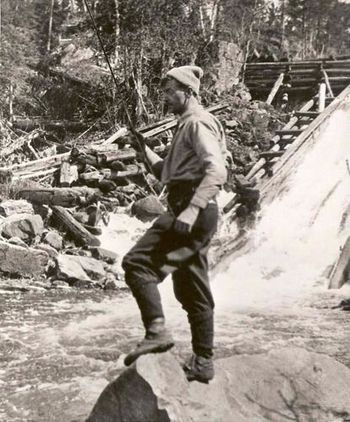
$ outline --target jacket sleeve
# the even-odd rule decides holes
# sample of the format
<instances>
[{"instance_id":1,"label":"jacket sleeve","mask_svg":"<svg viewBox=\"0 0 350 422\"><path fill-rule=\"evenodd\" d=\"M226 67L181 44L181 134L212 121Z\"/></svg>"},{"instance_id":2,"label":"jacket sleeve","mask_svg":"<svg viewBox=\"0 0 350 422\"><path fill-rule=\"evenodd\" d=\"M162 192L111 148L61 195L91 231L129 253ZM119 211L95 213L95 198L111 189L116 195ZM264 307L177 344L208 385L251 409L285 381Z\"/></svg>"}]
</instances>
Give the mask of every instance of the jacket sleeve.
<instances>
[{"instance_id":1,"label":"jacket sleeve","mask_svg":"<svg viewBox=\"0 0 350 422\"><path fill-rule=\"evenodd\" d=\"M220 143L222 135L216 127L209 123L200 120L192 123L190 129L189 127L190 134L189 138L193 149L198 157L204 169L204 176L200 184L197 188L190 203L201 208L205 208L210 200L215 197L219 190L221 185L225 183L227 178L227 173L222 149Z\"/></svg>"}]
</instances>

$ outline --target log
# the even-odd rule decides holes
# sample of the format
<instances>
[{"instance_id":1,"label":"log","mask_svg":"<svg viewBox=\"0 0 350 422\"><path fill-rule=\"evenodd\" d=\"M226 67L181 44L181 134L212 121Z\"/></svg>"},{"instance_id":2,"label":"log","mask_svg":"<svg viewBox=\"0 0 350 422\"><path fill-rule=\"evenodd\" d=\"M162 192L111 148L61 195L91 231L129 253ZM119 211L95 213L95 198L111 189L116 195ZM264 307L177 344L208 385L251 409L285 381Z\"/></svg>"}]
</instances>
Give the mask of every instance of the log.
<instances>
[{"instance_id":1,"label":"log","mask_svg":"<svg viewBox=\"0 0 350 422\"><path fill-rule=\"evenodd\" d=\"M281 73L275 83L266 101L267 104L271 104L277 93L283 82L284 77L284 73Z\"/></svg>"},{"instance_id":2,"label":"log","mask_svg":"<svg viewBox=\"0 0 350 422\"><path fill-rule=\"evenodd\" d=\"M296 117L301 117L316 118L319 114L319 112L315 111L310 111L304 112L298 111L294 113Z\"/></svg>"},{"instance_id":3,"label":"log","mask_svg":"<svg viewBox=\"0 0 350 422\"><path fill-rule=\"evenodd\" d=\"M327 73L324 69L323 72L323 74L325 83L328 91L329 95L333 97L334 95L331 87L329 78Z\"/></svg>"},{"instance_id":4,"label":"log","mask_svg":"<svg viewBox=\"0 0 350 422\"><path fill-rule=\"evenodd\" d=\"M77 121L68 121L64 120L60 121L56 121L40 119L33 119L25 118L27 119L16 118L13 122L13 126L15 129L19 129L24 131L28 131L33 130L37 128L44 128L50 130L60 129L64 129L68 130L72 132L79 132L85 129L91 125L85 122Z\"/></svg>"},{"instance_id":5,"label":"log","mask_svg":"<svg viewBox=\"0 0 350 422\"><path fill-rule=\"evenodd\" d=\"M341 250L338 260L335 264L330 276L329 289L338 289L342 287L342 286L347 280L349 274L350 262L350 237L348 237L345 244Z\"/></svg>"},{"instance_id":6,"label":"log","mask_svg":"<svg viewBox=\"0 0 350 422\"><path fill-rule=\"evenodd\" d=\"M321 83L319 88L318 105L318 112L321 113L324 111L326 105L325 101L326 95L326 85L325 83Z\"/></svg>"},{"instance_id":7,"label":"log","mask_svg":"<svg viewBox=\"0 0 350 422\"><path fill-rule=\"evenodd\" d=\"M101 193L98 189L94 189L86 187L73 187L69 188L50 188L32 189L22 190L18 192L18 198L25 199L34 204L39 205L58 205L66 207L72 207L92 202L97 197L101 195Z\"/></svg>"},{"instance_id":8,"label":"log","mask_svg":"<svg viewBox=\"0 0 350 422\"><path fill-rule=\"evenodd\" d=\"M84 246L100 246L101 243L100 240L93 235L81 224L76 220L68 210L61 206L52 206L53 216L60 224L64 226L67 230L74 238L78 243Z\"/></svg>"},{"instance_id":9,"label":"log","mask_svg":"<svg viewBox=\"0 0 350 422\"><path fill-rule=\"evenodd\" d=\"M284 151L269 151L265 152L261 152L259 155L260 158L271 159L277 157L281 157L279 156L283 155Z\"/></svg>"},{"instance_id":10,"label":"log","mask_svg":"<svg viewBox=\"0 0 350 422\"><path fill-rule=\"evenodd\" d=\"M127 170L123 171L116 171L118 172L112 171L109 179L118 181L120 179L140 175L146 172L145 166L142 164L131 164L127 166Z\"/></svg>"},{"instance_id":11,"label":"log","mask_svg":"<svg viewBox=\"0 0 350 422\"><path fill-rule=\"evenodd\" d=\"M72 165L67 161L63 161L60 168L60 180L59 182L61 187L67 187L71 186L72 183L78 180L79 176L77 166L73 165Z\"/></svg>"},{"instance_id":12,"label":"log","mask_svg":"<svg viewBox=\"0 0 350 422\"><path fill-rule=\"evenodd\" d=\"M279 137L288 136L297 136L299 135L304 131L300 129L283 129L281 130L277 130L276 129L275 134L281 136Z\"/></svg>"}]
</instances>

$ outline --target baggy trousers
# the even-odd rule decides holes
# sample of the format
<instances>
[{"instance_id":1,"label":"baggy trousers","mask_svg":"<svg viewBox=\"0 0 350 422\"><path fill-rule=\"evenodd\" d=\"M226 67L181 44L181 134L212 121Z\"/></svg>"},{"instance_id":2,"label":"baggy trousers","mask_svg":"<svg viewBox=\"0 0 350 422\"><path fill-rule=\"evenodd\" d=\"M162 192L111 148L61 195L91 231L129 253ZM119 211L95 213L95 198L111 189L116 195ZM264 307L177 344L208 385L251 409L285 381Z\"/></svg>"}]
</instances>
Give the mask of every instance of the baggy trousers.
<instances>
[{"instance_id":1,"label":"baggy trousers","mask_svg":"<svg viewBox=\"0 0 350 422\"><path fill-rule=\"evenodd\" d=\"M193 352L198 355L211 357L213 348L213 316L214 302L209 284L207 255L210 241L217 228L218 210L216 203L209 203L206 208L201 210L190 234L182 235L173 230L175 218L187 205L189 201L188 195L183 195L180 201L172 201L172 211L175 216L169 213L160 216L137 243L125 256L123 260L123 267L125 271L125 281L130 288L140 308L142 319L146 328L153 319L164 316L157 284L164 280L167 275L172 273L174 292L177 299L187 313L189 322L191 327Z\"/></svg>"}]
</instances>

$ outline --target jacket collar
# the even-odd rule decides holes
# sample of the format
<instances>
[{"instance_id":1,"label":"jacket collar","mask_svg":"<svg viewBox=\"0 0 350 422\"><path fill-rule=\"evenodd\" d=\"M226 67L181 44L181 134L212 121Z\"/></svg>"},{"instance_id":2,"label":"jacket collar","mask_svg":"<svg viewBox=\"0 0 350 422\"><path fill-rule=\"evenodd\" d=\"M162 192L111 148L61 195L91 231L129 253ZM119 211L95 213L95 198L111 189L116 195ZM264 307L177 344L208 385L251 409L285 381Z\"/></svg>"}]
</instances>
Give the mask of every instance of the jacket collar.
<instances>
[{"instance_id":1,"label":"jacket collar","mask_svg":"<svg viewBox=\"0 0 350 422\"><path fill-rule=\"evenodd\" d=\"M203 111L203 106L198 103L197 104L193 104L190 109L189 109L181 115L178 118L178 125L180 125L186 121L190 116L199 112Z\"/></svg>"}]
</instances>

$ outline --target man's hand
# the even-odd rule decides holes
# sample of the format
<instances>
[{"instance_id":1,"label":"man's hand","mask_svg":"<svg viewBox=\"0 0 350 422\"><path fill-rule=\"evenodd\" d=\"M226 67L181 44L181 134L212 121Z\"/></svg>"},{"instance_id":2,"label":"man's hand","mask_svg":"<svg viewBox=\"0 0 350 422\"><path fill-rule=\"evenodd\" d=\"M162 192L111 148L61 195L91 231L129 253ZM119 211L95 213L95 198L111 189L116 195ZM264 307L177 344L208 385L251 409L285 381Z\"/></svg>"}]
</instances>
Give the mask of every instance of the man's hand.
<instances>
[{"instance_id":1,"label":"man's hand","mask_svg":"<svg viewBox=\"0 0 350 422\"><path fill-rule=\"evenodd\" d=\"M194 205L190 204L177 218L175 221L174 228L175 231L180 234L186 235L190 233L195 222L198 216L200 209L200 208Z\"/></svg>"}]
</instances>

